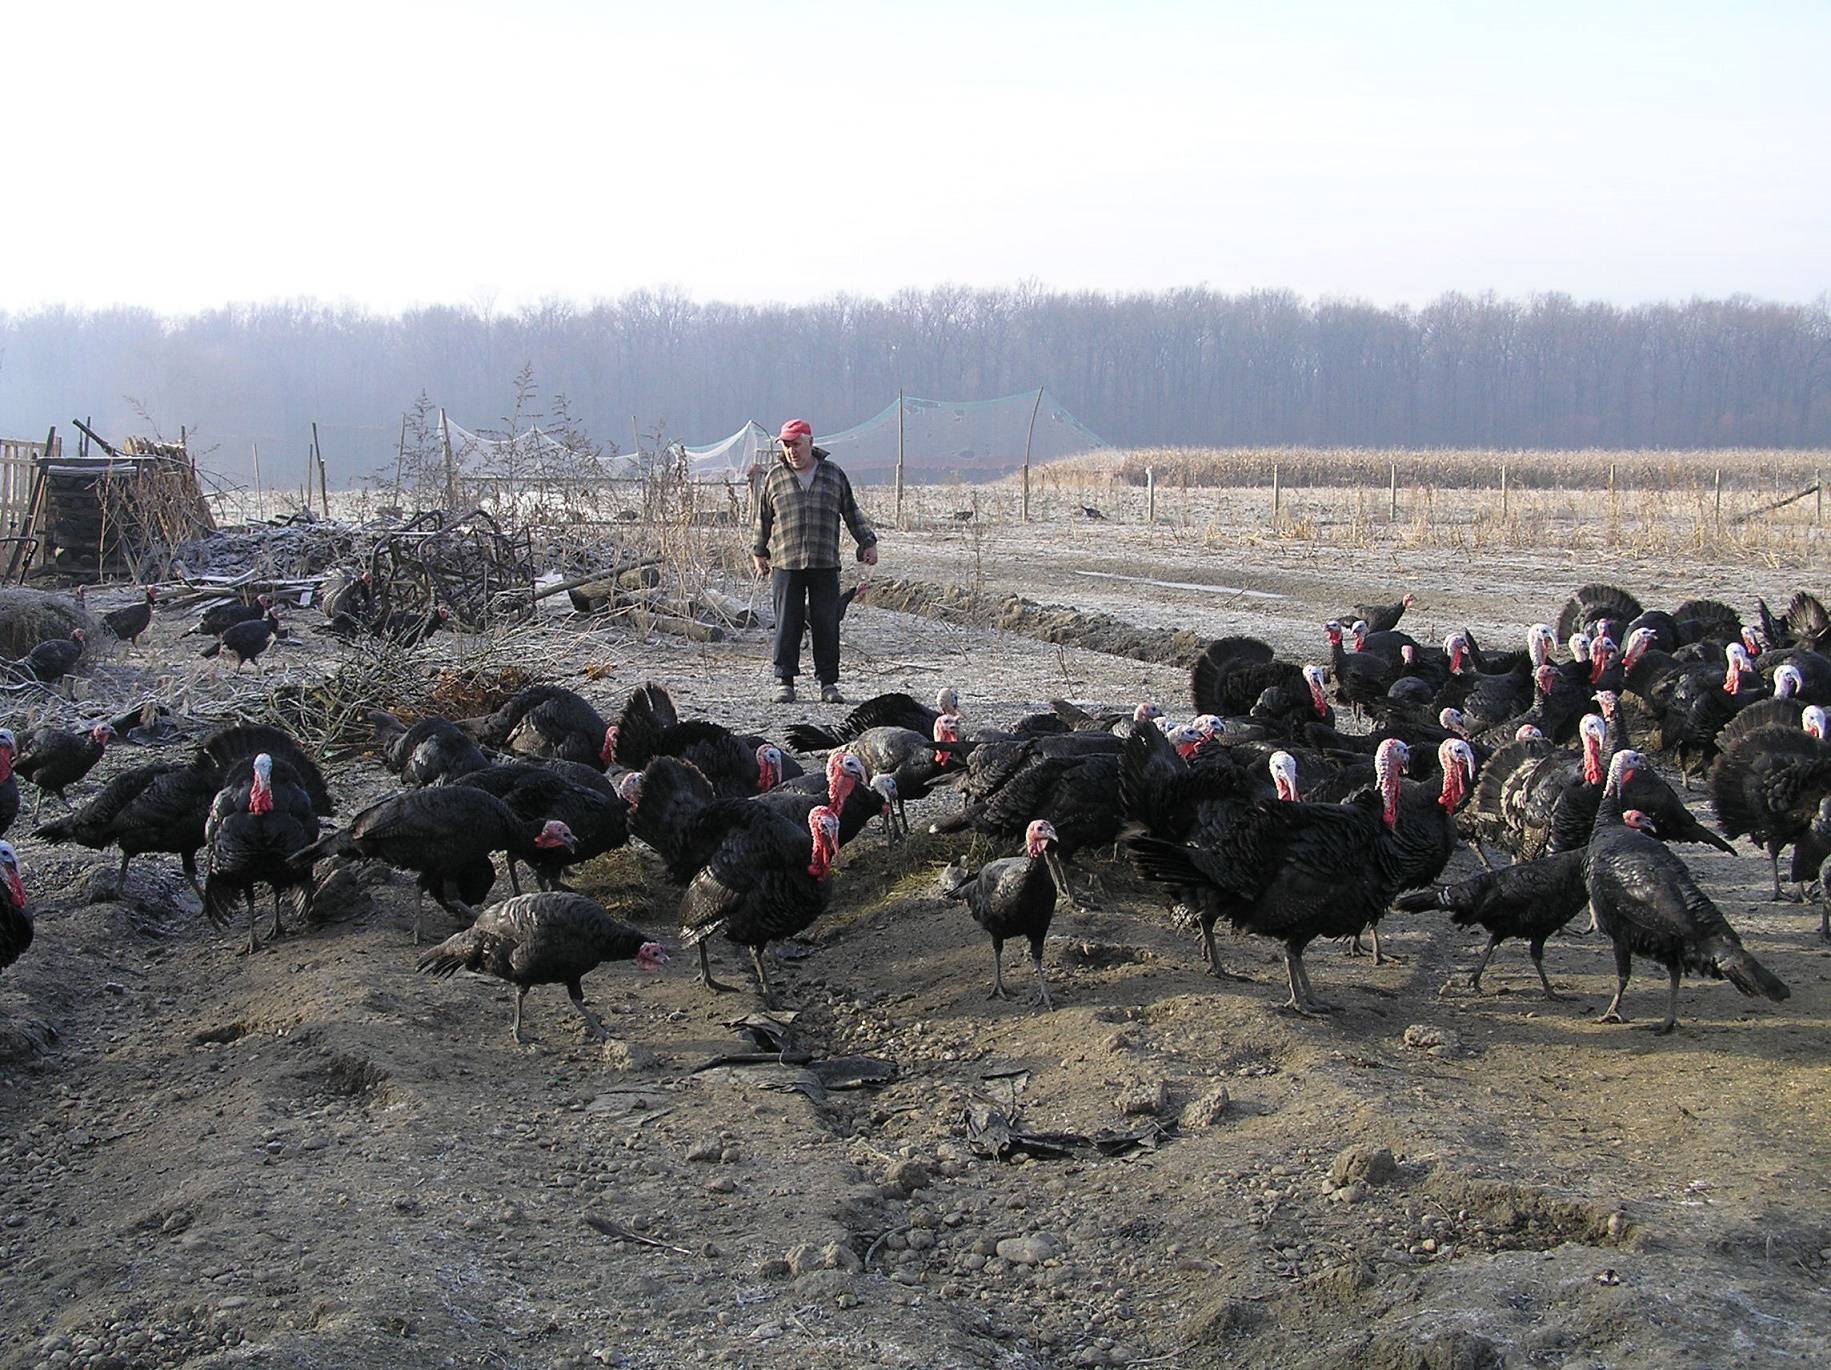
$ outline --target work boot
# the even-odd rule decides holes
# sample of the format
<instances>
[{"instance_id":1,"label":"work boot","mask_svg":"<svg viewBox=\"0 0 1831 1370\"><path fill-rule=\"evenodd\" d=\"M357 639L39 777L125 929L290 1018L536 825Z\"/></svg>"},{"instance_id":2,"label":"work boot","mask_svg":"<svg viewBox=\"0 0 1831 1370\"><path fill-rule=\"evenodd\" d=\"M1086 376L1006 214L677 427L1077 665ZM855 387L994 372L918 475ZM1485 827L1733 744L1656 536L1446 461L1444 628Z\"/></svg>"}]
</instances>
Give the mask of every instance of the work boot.
<instances>
[{"instance_id":1,"label":"work boot","mask_svg":"<svg viewBox=\"0 0 1831 1370\"><path fill-rule=\"evenodd\" d=\"M836 684L824 684L821 690L821 701L828 704L843 704L845 699Z\"/></svg>"},{"instance_id":2,"label":"work boot","mask_svg":"<svg viewBox=\"0 0 1831 1370\"><path fill-rule=\"evenodd\" d=\"M795 703L796 695L793 681L781 681L777 685L773 695L773 701L777 703Z\"/></svg>"}]
</instances>

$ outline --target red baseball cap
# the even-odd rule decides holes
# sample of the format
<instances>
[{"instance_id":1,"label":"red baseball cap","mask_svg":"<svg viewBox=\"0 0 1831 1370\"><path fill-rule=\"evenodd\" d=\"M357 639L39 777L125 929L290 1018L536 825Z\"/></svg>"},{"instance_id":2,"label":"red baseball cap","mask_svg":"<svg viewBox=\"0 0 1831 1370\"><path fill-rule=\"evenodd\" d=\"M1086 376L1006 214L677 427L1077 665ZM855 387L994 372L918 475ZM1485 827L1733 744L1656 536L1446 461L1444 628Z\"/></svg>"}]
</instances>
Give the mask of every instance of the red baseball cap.
<instances>
[{"instance_id":1,"label":"red baseball cap","mask_svg":"<svg viewBox=\"0 0 1831 1370\"><path fill-rule=\"evenodd\" d=\"M786 444L799 437L812 437L812 428L807 421L800 419L793 419L783 423L778 436L780 441Z\"/></svg>"}]
</instances>

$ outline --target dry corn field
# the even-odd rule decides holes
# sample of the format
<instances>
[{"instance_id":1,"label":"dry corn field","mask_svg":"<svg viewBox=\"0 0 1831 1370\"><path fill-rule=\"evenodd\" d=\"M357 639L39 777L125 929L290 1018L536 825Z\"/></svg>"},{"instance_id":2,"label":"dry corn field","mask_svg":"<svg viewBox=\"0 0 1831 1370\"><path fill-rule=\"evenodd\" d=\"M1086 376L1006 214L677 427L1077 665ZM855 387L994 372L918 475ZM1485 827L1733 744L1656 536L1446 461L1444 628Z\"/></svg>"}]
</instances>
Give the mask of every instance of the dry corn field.
<instances>
[{"instance_id":1,"label":"dry corn field","mask_svg":"<svg viewBox=\"0 0 1831 1370\"><path fill-rule=\"evenodd\" d=\"M1686 555L1720 560L1752 555L1779 567L1822 556L1825 522L1819 472L1831 467L1831 453L1817 451L1531 452L1274 449L1151 449L1100 453L1031 469L1029 521L1153 523L1215 548L1253 545L1273 536L1281 542L1388 551L1421 548L1461 551L1543 549ZM904 492L902 525L911 529L969 522L1012 523L1023 521L1023 478L1017 474L990 485L909 485ZM894 523L895 491L873 487L863 497L879 520Z\"/></svg>"}]
</instances>

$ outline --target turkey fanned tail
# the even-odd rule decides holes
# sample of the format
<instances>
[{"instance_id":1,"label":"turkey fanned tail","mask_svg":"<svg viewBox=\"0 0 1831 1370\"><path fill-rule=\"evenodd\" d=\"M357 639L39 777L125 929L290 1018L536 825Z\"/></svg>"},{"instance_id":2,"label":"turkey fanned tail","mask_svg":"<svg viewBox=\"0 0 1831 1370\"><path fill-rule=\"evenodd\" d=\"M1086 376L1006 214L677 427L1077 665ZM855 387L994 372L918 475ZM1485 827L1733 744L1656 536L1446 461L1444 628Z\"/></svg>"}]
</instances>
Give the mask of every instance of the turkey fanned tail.
<instances>
[{"instance_id":1,"label":"turkey fanned tail","mask_svg":"<svg viewBox=\"0 0 1831 1370\"><path fill-rule=\"evenodd\" d=\"M1631 593L1606 583L1590 583L1579 588L1567 602L1560 614L1556 629L1559 641L1566 641L1574 634L1600 618L1608 618L1624 625L1641 615L1643 607Z\"/></svg>"}]
</instances>

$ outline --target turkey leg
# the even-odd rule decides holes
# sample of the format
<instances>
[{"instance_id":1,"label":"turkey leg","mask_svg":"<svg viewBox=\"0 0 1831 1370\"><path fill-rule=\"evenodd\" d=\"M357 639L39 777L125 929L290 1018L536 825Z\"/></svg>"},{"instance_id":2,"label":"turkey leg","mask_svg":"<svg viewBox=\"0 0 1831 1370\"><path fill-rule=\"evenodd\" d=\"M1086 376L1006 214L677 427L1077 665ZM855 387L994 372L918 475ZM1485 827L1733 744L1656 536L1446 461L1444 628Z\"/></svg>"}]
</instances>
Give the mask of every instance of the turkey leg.
<instances>
[{"instance_id":1,"label":"turkey leg","mask_svg":"<svg viewBox=\"0 0 1831 1370\"><path fill-rule=\"evenodd\" d=\"M698 944L700 964L700 975L701 983L707 988L716 992L731 992L735 990L733 986L714 980L711 975L706 945L704 941Z\"/></svg>"},{"instance_id":2,"label":"turkey leg","mask_svg":"<svg viewBox=\"0 0 1831 1370\"><path fill-rule=\"evenodd\" d=\"M760 946L751 946L750 952L761 990L762 1000L766 1007L775 1007L776 1003L773 990L768 978Z\"/></svg>"},{"instance_id":3,"label":"turkey leg","mask_svg":"<svg viewBox=\"0 0 1831 1370\"><path fill-rule=\"evenodd\" d=\"M1502 939L1498 934L1492 934L1470 978L1470 989L1479 993L1481 987L1480 980Z\"/></svg>"},{"instance_id":4,"label":"turkey leg","mask_svg":"<svg viewBox=\"0 0 1831 1370\"><path fill-rule=\"evenodd\" d=\"M1681 969L1677 964L1667 968L1670 977L1667 1013L1662 1023L1652 1029L1655 1035L1669 1035L1675 1031L1677 1024L1677 1010L1681 976Z\"/></svg>"},{"instance_id":5,"label":"turkey leg","mask_svg":"<svg viewBox=\"0 0 1831 1370\"><path fill-rule=\"evenodd\" d=\"M1624 1023L1629 1020L1619 1011L1631 969L1631 953L1625 946L1617 944L1615 951L1615 956L1617 971L1617 988L1614 996L1604 1013L1597 1021L1601 1023Z\"/></svg>"},{"instance_id":6,"label":"turkey leg","mask_svg":"<svg viewBox=\"0 0 1831 1370\"><path fill-rule=\"evenodd\" d=\"M608 1041L611 1035L599 1016L585 1003L581 982L576 979L566 985L571 1003L584 1019L593 1036L600 1041Z\"/></svg>"},{"instance_id":7,"label":"turkey leg","mask_svg":"<svg viewBox=\"0 0 1831 1370\"><path fill-rule=\"evenodd\" d=\"M1307 974L1303 967L1300 953L1287 948L1285 955L1287 971L1291 994L1289 999L1281 1008L1308 1017L1319 1016L1317 1008L1309 999Z\"/></svg>"},{"instance_id":8,"label":"turkey leg","mask_svg":"<svg viewBox=\"0 0 1831 1370\"><path fill-rule=\"evenodd\" d=\"M1003 940L995 937L992 942L994 954L995 978L993 990L986 998L991 999L1004 1000L1009 997L1003 984L1002 977L1002 954Z\"/></svg>"},{"instance_id":9,"label":"turkey leg","mask_svg":"<svg viewBox=\"0 0 1831 1370\"><path fill-rule=\"evenodd\" d=\"M1252 976L1228 971L1221 966L1214 940L1214 919L1210 918L1201 921L1201 931L1203 955L1209 973L1212 977L1246 983L1252 982Z\"/></svg>"},{"instance_id":10,"label":"turkey leg","mask_svg":"<svg viewBox=\"0 0 1831 1370\"><path fill-rule=\"evenodd\" d=\"M1318 1014L1334 1011L1335 1005L1317 999L1305 964L1299 954L1297 961L1297 969L1300 976L1306 1003L1310 1011Z\"/></svg>"},{"instance_id":11,"label":"turkey leg","mask_svg":"<svg viewBox=\"0 0 1831 1370\"><path fill-rule=\"evenodd\" d=\"M1542 962L1544 943L1542 938L1529 943L1529 950L1534 967L1537 972L1547 999L1554 1001L1563 1001L1568 997L1555 992L1548 979Z\"/></svg>"},{"instance_id":12,"label":"turkey leg","mask_svg":"<svg viewBox=\"0 0 1831 1370\"><path fill-rule=\"evenodd\" d=\"M196 852L181 853L181 865L185 876L201 901L204 897L204 890L198 876L196 862Z\"/></svg>"},{"instance_id":13,"label":"turkey leg","mask_svg":"<svg viewBox=\"0 0 1831 1370\"><path fill-rule=\"evenodd\" d=\"M1038 1005L1047 1010L1053 1010L1053 1004L1044 975L1043 960L1043 945L1040 940L1032 944L1031 952L1038 985L1038 994L1030 1001L1034 1007Z\"/></svg>"}]
</instances>

